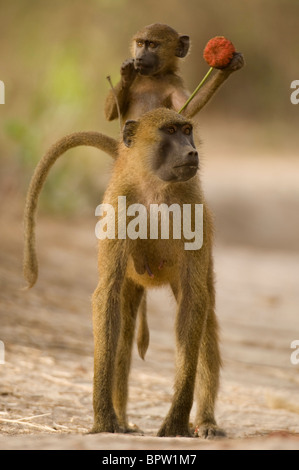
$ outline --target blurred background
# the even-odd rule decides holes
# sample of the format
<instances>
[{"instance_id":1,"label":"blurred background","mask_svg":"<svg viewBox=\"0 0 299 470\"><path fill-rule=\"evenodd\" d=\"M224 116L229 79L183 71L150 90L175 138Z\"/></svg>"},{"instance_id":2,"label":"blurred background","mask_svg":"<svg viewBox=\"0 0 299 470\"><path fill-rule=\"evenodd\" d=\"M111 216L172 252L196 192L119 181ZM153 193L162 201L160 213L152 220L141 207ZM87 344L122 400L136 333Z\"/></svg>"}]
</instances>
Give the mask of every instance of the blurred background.
<instances>
[{"instance_id":1,"label":"blurred background","mask_svg":"<svg viewBox=\"0 0 299 470\"><path fill-rule=\"evenodd\" d=\"M298 406L299 366L290 363L290 343L299 337L299 183L299 106L291 103L291 83L299 78L299 0L226 0L142 0L51 0L0 1L0 79L5 83L5 104L0 104L0 317L0 338L5 344L6 364L1 366L0 397L1 433L24 432L25 424L15 420L30 415L47 414L38 422L61 432L89 430L92 422L91 386L93 345L90 298L97 282L95 223L95 208L100 203L109 177L112 159L96 149L82 147L70 151L57 161L49 176L40 201L37 236L40 271L38 283L31 291L23 293L22 264L23 235L22 216L26 192L36 164L48 148L61 137L74 131L97 130L116 138L120 135L118 122L106 122L103 110L109 86L105 76L110 75L114 84L120 79L120 65L128 56L131 37L143 26L156 22L166 23L181 33L191 36L192 48L179 67L186 85L192 92L209 68L202 56L207 41L215 35L224 35L245 55L246 67L232 75L197 117L197 135L200 140L200 172L207 200L215 215L216 234L215 269L217 276L217 311L221 328L221 348L225 365L218 408L219 424L232 436L241 437L285 429L298 433ZM147 432L156 433L172 395L174 338L173 331L175 306L168 293L153 291L149 296L150 346L145 363L139 360L135 347L130 407L130 418ZM29 432L38 433L45 428L36 427Z\"/></svg>"},{"instance_id":2,"label":"blurred background","mask_svg":"<svg viewBox=\"0 0 299 470\"><path fill-rule=\"evenodd\" d=\"M190 35L192 42L191 52L181 64L181 73L190 92L194 89L208 69L202 55L205 44L214 35L224 35L233 41L237 50L244 52L246 67L232 76L197 118L200 137L202 141L202 171L204 183L215 211L218 224L223 224L222 235L226 241L250 241L254 235L252 225L263 225L266 221L255 219L250 202L259 186L270 185L272 172L281 175L281 186L270 198L267 189L262 202L270 212L267 217L270 227L267 234L255 227L258 233L254 243L282 243L298 247L293 214L289 233L277 237L273 232L281 217L280 204L291 199L287 211L293 211L293 193L291 198L289 192L297 188L298 123L299 107L290 103L291 81L299 78L299 27L299 5L297 0L271 0L244 2L237 1L167 0L161 2L129 0L70 0L46 2L41 0L9 2L1 0L0 5L0 78L5 84L5 105L0 105L1 161L0 191L2 205L9 205L11 211L14 200L23 201L34 166L51 144L64 135L78 130L96 130L118 137L118 122L106 123L103 111L104 103L109 87L106 77L110 73L113 83L118 82L121 63L130 56L129 45L132 35L143 26L155 22L167 23L180 33ZM101 197L109 175L110 158L94 149L80 148L71 152L55 165L41 198L41 210L65 216L92 214ZM238 207L247 214L246 220L239 221ZM219 179L208 172L218 168ZM235 197L238 189L242 190L242 201ZM221 197L214 197L214 189L221 192ZM259 173L259 164L263 168L264 178ZM277 212L273 207L274 203L279 205Z\"/></svg>"}]
</instances>

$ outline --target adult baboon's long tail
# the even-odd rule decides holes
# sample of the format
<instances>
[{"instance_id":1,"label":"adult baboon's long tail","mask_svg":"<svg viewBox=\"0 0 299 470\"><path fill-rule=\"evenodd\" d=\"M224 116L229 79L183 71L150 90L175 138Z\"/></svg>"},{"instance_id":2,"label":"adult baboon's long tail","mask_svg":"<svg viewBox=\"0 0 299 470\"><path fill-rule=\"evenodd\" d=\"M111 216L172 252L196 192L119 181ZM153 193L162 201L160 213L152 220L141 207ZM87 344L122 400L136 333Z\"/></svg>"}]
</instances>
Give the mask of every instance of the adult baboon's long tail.
<instances>
[{"instance_id":1,"label":"adult baboon's long tail","mask_svg":"<svg viewBox=\"0 0 299 470\"><path fill-rule=\"evenodd\" d=\"M72 148L83 145L95 147L105 152L115 159L118 154L118 142L114 139L98 132L79 132L68 135L64 137L54 144L42 158L36 168L31 180L26 199L24 215L24 249L23 270L24 276L28 284L28 288L31 288L36 282L38 275L38 265L35 244L35 219L39 195L43 186L49 171L55 162L63 153Z\"/></svg>"},{"instance_id":2,"label":"adult baboon's long tail","mask_svg":"<svg viewBox=\"0 0 299 470\"><path fill-rule=\"evenodd\" d=\"M139 308L138 313L139 320L139 324L137 336L137 341L138 351L141 358L144 359L149 343L149 330L147 320L147 309L146 292L144 292L143 295Z\"/></svg>"}]
</instances>

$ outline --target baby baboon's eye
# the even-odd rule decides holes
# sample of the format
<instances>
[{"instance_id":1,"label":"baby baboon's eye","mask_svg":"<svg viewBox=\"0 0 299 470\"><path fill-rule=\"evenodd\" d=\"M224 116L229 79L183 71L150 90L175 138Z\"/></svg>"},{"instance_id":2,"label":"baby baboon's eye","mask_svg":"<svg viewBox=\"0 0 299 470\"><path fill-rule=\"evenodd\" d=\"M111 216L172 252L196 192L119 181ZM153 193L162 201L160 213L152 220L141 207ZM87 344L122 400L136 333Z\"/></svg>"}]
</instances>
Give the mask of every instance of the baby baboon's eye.
<instances>
[{"instance_id":1,"label":"baby baboon's eye","mask_svg":"<svg viewBox=\"0 0 299 470\"><path fill-rule=\"evenodd\" d=\"M167 132L170 134L174 134L176 131L175 127L173 126L171 126L167 128Z\"/></svg>"}]
</instances>

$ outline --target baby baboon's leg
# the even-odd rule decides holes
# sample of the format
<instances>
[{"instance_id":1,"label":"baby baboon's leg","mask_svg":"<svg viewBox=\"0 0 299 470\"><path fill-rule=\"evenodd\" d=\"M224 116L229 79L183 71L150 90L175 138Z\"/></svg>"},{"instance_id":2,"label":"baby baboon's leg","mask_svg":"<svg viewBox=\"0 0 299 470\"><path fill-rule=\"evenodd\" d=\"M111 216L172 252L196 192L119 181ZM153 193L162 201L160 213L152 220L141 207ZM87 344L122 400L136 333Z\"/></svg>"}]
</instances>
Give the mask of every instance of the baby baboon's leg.
<instances>
[{"instance_id":1,"label":"baby baboon's leg","mask_svg":"<svg viewBox=\"0 0 299 470\"><path fill-rule=\"evenodd\" d=\"M129 431L126 414L126 410L128 395L128 379L131 361L131 355L137 312L144 290L142 287L138 286L130 279L126 279L124 283L122 294L121 323L121 327L116 359L115 370L115 379L113 391L113 402L119 424L125 431Z\"/></svg>"},{"instance_id":2,"label":"baby baboon's leg","mask_svg":"<svg viewBox=\"0 0 299 470\"><path fill-rule=\"evenodd\" d=\"M210 301L210 306L208 314L206 326L203 335L200 346L197 375L196 400L197 398L197 412L195 422L195 431L197 435L205 438L225 435L224 431L218 428L216 422L214 414L215 403L217 396L219 385L219 377L221 364L221 360L218 341L218 325L215 313L215 299L214 278L213 267L211 262L208 277L208 285Z\"/></svg>"},{"instance_id":3,"label":"baby baboon's leg","mask_svg":"<svg viewBox=\"0 0 299 470\"><path fill-rule=\"evenodd\" d=\"M94 386L93 395L94 417L94 424L92 432L119 432L120 430L116 415L113 407L112 398L112 392L115 370L115 365L116 355L119 337L121 316L120 314L121 306L121 290L124 271L120 261L118 266L117 263L105 263L105 267L100 274L100 281L93 295L93 321L94 343Z\"/></svg>"},{"instance_id":4,"label":"baby baboon's leg","mask_svg":"<svg viewBox=\"0 0 299 470\"><path fill-rule=\"evenodd\" d=\"M206 285L198 285L193 277L183 284L182 292L178 294L179 304L176 322L176 336L177 350L176 373L174 388L174 395L170 410L163 423L158 433L159 436L190 436L189 423L189 417L193 401L195 381L200 341L206 319L208 296Z\"/></svg>"}]
</instances>

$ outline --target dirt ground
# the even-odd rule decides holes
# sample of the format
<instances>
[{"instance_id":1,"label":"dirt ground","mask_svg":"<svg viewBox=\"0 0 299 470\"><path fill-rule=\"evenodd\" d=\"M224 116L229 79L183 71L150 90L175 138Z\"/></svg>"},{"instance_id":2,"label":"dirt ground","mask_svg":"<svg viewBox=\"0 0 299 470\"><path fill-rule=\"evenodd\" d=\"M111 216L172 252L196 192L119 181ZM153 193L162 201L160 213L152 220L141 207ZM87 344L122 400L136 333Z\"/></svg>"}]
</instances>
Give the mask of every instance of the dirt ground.
<instances>
[{"instance_id":1,"label":"dirt ground","mask_svg":"<svg viewBox=\"0 0 299 470\"><path fill-rule=\"evenodd\" d=\"M143 431L130 435L88 435L92 422L93 341L91 319L91 296L97 282L95 217L73 220L64 220L58 217L38 217L38 247L40 274L37 285L30 291L20 290L24 285L21 274L22 248L21 203L14 207L9 199L2 200L0 270L1 287L0 338L5 346L5 363L0 365L0 449L299 449L299 366L291 363L291 342L299 338L299 263L298 218L299 200L298 177L299 164L293 159L263 159L263 163L257 158L243 158L241 167L234 160L222 162L215 159L204 167L203 176L206 193L215 213L216 225L215 268L217 276L217 311L221 329L221 349L224 363L217 409L217 421L227 432L227 438L211 441L181 438L156 438L156 433L170 405L174 371L174 302L168 290L150 292L148 314L151 338L145 361L140 360L134 345L128 413L130 422Z\"/></svg>"}]
</instances>

